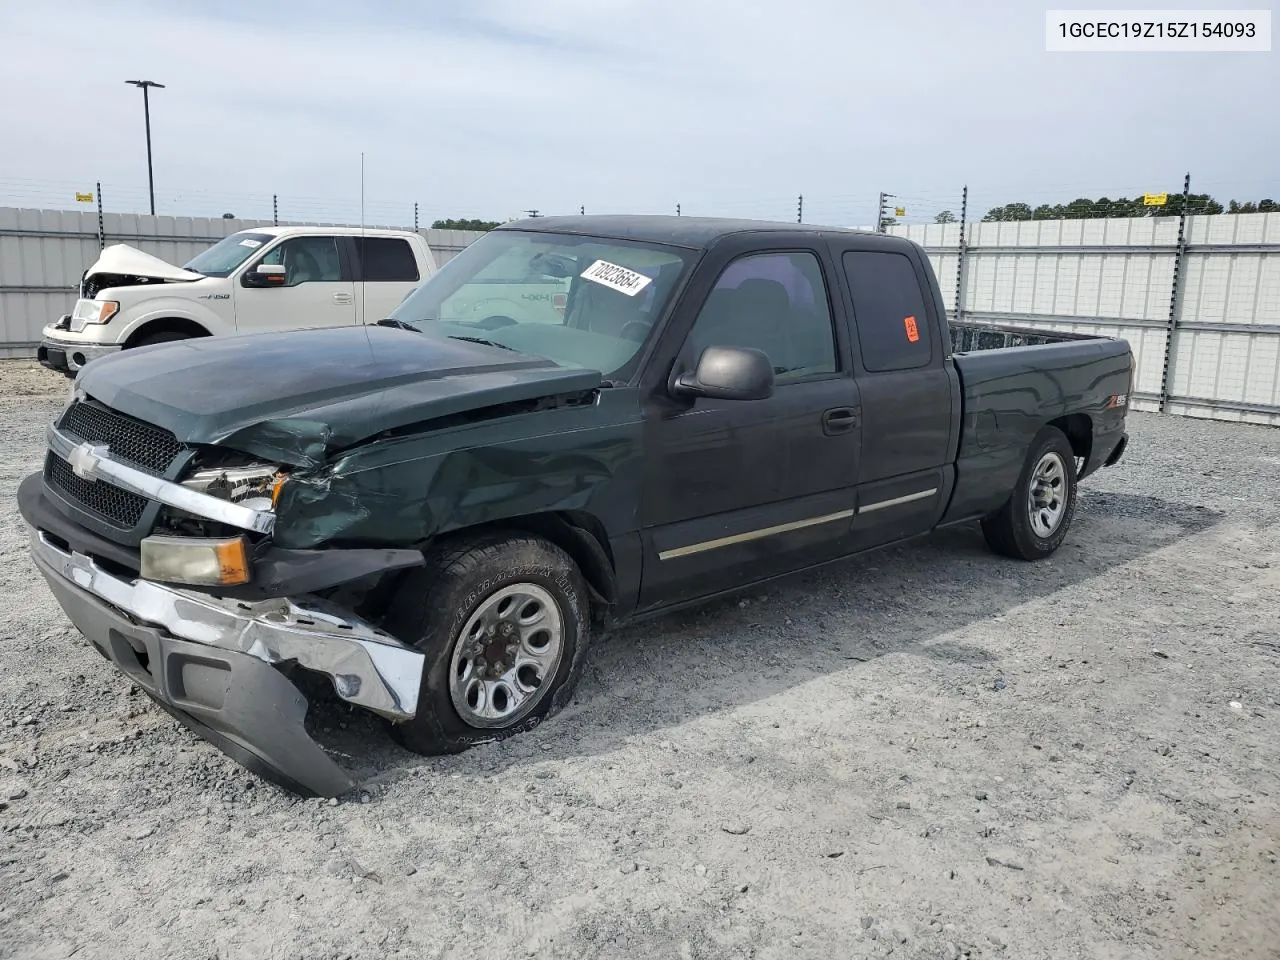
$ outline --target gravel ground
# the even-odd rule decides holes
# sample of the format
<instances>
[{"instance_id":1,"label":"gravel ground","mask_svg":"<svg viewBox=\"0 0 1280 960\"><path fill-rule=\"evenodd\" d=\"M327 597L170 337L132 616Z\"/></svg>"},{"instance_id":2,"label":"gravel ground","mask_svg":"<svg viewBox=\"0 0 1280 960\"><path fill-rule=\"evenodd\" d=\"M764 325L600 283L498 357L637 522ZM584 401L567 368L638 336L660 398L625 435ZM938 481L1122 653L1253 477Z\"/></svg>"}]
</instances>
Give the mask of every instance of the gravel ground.
<instances>
[{"instance_id":1,"label":"gravel ground","mask_svg":"<svg viewBox=\"0 0 1280 960\"><path fill-rule=\"evenodd\" d=\"M0 517L0 958L744 957L1273 958L1280 956L1280 445L1280 430L1134 414L1129 458L1085 483L1073 533L1053 559L1033 566L990 556L975 530L956 530L610 636L596 646L575 703L535 733L448 759L417 758L392 746L375 722L330 705L319 719L370 778L361 794L339 804L294 798L258 780L174 723L105 664L69 626L26 557L23 526L11 505ZM41 428L63 402L67 383L26 363L0 363L0 491L9 505L18 479L41 464Z\"/></svg>"}]
</instances>

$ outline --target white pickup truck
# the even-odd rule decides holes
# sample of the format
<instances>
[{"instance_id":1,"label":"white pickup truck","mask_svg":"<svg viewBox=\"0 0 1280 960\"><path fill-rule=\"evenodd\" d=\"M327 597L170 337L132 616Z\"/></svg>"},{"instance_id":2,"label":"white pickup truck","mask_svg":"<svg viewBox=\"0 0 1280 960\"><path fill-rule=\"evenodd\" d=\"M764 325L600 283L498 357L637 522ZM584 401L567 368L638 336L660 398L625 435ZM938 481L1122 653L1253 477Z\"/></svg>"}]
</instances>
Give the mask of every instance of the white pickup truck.
<instances>
[{"instance_id":1,"label":"white pickup truck","mask_svg":"<svg viewBox=\"0 0 1280 960\"><path fill-rule=\"evenodd\" d=\"M125 244L107 247L83 276L74 311L44 328L37 356L42 364L73 376L92 359L124 349L189 338L328 326L356 325L384 318L417 284L434 273L437 264L425 239L415 232L357 228L276 226L250 229L229 235L180 268Z\"/></svg>"}]
</instances>

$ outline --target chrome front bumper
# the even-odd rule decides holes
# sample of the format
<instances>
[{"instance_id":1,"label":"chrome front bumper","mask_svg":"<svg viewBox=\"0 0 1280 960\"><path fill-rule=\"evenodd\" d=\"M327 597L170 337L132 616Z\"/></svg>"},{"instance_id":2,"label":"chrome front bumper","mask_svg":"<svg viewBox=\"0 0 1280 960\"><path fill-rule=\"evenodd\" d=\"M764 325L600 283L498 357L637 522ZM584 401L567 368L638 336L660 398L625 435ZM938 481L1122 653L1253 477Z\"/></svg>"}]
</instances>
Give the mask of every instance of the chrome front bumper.
<instances>
[{"instance_id":1,"label":"chrome front bumper","mask_svg":"<svg viewBox=\"0 0 1280 960\"><path fill-rule=\"evenodd\" d=\"M49 333L50 328L46 327L39 347L38 356L50 366L74 374L90 362L101 357L119 352L123 347L119 344L107 344L61 339Z\"/></svg>"},{"instance_id":2,"label":"chrome front bumper","mask_svg":"<svg viewBox=\"0 0 1280 960\"><path fill-rule=\"evenodd\" d=\"M46 578L57 576L138 624L160 628L173 638L252 657L269 664L297 663L301 667L329 676L339 697L395 721L415 716L424 663L424 655L350 613L320 599L308 597L249 603L221 599L140 579L128 580L109 573L87 555L65 551L39 531L33 531L31 549L38 566ZM74 624L87 636L93 636L94 624Z\"/></svg>"}]
</instances>

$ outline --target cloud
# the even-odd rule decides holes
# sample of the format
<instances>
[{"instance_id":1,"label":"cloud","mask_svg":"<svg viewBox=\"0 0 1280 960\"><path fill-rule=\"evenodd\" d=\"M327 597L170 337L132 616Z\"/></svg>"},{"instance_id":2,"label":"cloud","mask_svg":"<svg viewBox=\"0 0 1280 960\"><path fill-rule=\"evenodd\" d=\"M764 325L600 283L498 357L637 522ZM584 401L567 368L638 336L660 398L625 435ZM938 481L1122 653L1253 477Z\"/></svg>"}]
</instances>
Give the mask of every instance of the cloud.
<instances>
[{"instance_id":1,"label":"cloud","mask_svg":"<svg viewBox=\"0 0 1280 960\"><path fill-rule=\"evenodd\" d=\"M1264 55L1050 55L1043 51L1043 11L1009 0L974 5L797 0L787 5L703 0L478 0L465 4L391 2L240 4L195 9L145 0L98 4L76 1L5 7L0 25L7 39L0 84L21 94L0 99L8 162L0 172L0 201L56 197L99 179L110 204L137 209L145 202L145 158L138 93L121 82L143 76L168 84L152 97L158 205L174 213L268 215L274 193L286 218L358 215L360 152L366 153L366 197L372 219L406 222L417 200L425 218L462 215L505 216L534 206L545 212L670 211L790 217L804 192L807 218L838 223L869 223L879 189L907 198L910 217L956 206L967 181L977 204L1128 193L1177 185L1185 169L1243 198L1274 194L1273 160L1280 136L1240 91L1280 90L1276 58Z\"/></svg>"}]
</instances>

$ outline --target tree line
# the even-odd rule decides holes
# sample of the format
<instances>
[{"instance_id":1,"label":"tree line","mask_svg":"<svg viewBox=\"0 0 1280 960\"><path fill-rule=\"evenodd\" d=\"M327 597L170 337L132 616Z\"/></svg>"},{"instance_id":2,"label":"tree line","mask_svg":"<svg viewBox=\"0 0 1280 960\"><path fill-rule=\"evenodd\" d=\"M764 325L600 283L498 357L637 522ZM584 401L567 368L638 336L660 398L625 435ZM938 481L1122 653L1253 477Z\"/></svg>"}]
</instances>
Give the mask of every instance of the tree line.
<instances>
[{"instance_id":1,"label":"tree line","mask_svg":"<svg viewBox=\"0 0 1280 960\"><path fill-rule=\"evenodd\" d=\"M492 230L501 225L501 221L493 221L478 219L443 219L432 222L431 227L435 229L450 229L482 232Z\"/></svg>"},{"instance_id":2,"label":"tree line","mask_svg":"<svg viewBox=\"0 0 1280 960\"><path fill-rule=\"evenodd\" d=\"M1033 207L1027 203L1015 202L991 208L981 219L986 222L1076 219L1181 216L1184 210L1189 215L1202 215L1280 212L1280 202L1270 199L1243 202L1232 199L1226 207L1208 194L1191 194L1184 199L1183 194L1170 192L1164 205L1145 205L1143 197L1111 199L1105 196L1097 199L1078 198L1065 204L1043 204ZM944 210L934 218L937 223L955 222L956 218L950 210Z\"/></svg>"},{"instance_id":3,"label":"tree line","mask_svg":"<svg viewBox=\"0 0 1280 960\"><path fill-rule=\"evenodd\" d=\"M1105 196L1097 199L1078 198L1065 204L1042 204L1035 207L1023 202L1009 203L991 208L982 218L984 222L1109 218L1181 216L1185 199L1182 194L1170 192L1164 205L1145 205L1143 197L1111 199ZM1280 212L1280 201L1270 199L1243 202L1232 199L1226 206L1207 194L1191 194L1186 199L1186 212L1190 215L1236 214ZM439 219L431 223L432 229L450 229L485 232L500 226L502 221L475 219ZM957 222L957 216L949 209L936 214L933 222L942 224ZM884 226L897 224L896 218L885 218Z\"/></svg>"}]
</instances>

